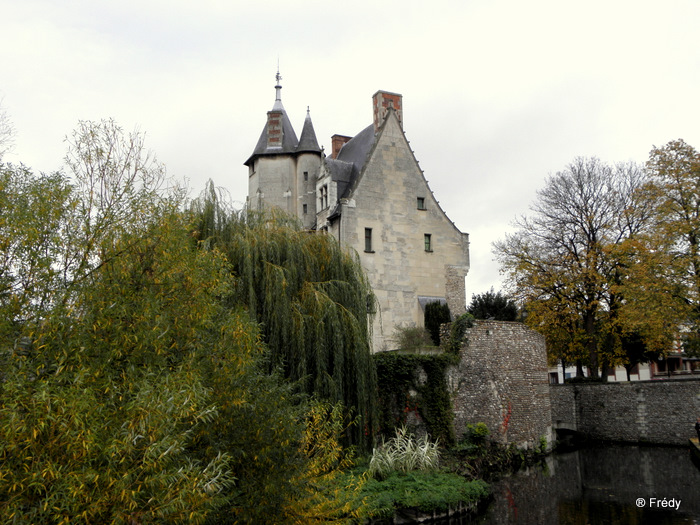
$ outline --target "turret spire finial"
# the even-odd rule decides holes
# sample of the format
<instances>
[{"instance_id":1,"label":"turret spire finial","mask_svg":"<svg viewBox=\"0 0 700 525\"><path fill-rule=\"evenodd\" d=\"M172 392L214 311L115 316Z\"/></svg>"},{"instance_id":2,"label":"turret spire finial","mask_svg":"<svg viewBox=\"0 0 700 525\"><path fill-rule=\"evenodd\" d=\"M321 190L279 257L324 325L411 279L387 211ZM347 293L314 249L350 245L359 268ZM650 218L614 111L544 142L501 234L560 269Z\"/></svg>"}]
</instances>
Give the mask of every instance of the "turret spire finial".
<instances>
[{"instance_id":1,"label":"turret spire finial","mask_svg":"<svg viewBox=\"0 0 700 525\"><path fill-rule=\"evenodd\" d=\"M276 96L275 103L272 109L282 109L281 96L281 88L282 90L281 82L282 78L279 71L279 58L278 60L278 64L276 76L276 83L275 87L276 91Z\"/></svg>"}]
</instances>

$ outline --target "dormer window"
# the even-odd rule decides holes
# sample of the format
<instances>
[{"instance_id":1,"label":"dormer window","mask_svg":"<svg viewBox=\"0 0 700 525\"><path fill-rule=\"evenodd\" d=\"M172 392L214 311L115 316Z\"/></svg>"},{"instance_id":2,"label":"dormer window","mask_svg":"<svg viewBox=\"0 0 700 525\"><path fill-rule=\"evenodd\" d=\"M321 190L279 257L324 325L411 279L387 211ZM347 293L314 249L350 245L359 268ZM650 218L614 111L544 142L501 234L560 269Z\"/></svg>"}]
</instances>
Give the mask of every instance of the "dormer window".
<instances>
[{"instance_id":1,"label":"dormer window","mask_svg":"<svg viewBox=\"0 0 700 525\"><path fill-rule=\"evenodd\" d=\"M420 210L426 210L425 203L425 198L423 197L417 197L417 209Z\"/></svg>"}]
</instances>

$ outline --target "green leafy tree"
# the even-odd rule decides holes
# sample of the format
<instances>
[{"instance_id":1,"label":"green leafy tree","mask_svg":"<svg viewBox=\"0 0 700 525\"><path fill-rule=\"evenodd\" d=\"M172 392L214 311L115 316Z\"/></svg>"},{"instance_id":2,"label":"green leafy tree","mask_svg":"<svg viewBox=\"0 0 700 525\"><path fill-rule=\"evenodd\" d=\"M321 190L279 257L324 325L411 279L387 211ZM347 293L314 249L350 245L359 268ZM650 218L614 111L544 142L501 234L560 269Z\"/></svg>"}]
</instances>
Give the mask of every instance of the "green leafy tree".
<instances>
[{"instance_id":1,"label":"green leafy tree","mask_svg":"<svg viewBox=\"0 0 700 525\"><path fill-rule=\"evenodd\" d=\"M492 287L488 292L481 294L473 295L467 310L475 319L488 319L504 321L516 321L518 316L518 309L514 300L505 295L500 291L495 293Z\"/></svg>"},{"instance_id":2,"label":"green leafy tree","mask_svg":"<svg viewBox=\"0 0 700 525\"><path fill-rule=\"evenodd\" d=\"M223 259L211 253L199 252L176 208L141 230L131 232L123 230L111 246L103 245L98 264L84 277L91 285L73 287L68 304L62 300L43 310L40 316L24 316L20 331L29 342L20 353L15 350L16 330L3 330L0 345L6 356L0 408L0 502L0 512L5 522L26 520L38 523L191 521L202 522L210 510L223 502L222 493L233 481L231 458L223 452L193 460L188 452L195 444L198 433L217 417L219 409L213 402L198 362L215 347L237 348L229 335L235 320L224 315L214 292L230 275ZM50 209L36 205L32 210L38 216ZM34 297L45 297L45 290L34 288ZM66 251L78 253L81 247L67 246ZM51 288L51 280L41 284Z\"/></svg>"},{"instance_id":3,"label":"green leafy tree","mask_svg":"<svg viewBox=\"0 0 700 525\"><path fill-rule=\"evenodd\" d=\"M62 303L70 284L66 274L64 242L69 235L71 217L77 201L68 179L60 173L35 176L30 169L23 166L0 165L0 330L19 329L21 323L38 320L55 305Z\"/></svg>"},{"instance_id":4,"label":"green leafy tree","mask_svg":"<svg viewBox=\"0 0 700 525\"><path fill-rule=\"evenodd\" d=\"M514 296L528 306L527 321L530 326L543 332L555 353L569 362L585 359L593 377L598 377L599 367L620 362L619 347L600 347L606 324L615 323L616 337L624 331L618 313L622 297L615 287L620 281L623 270L620 258L615 256L614 248L644 232L649 225L650 207L647 203L634 201L638 190L645 181L643 170L633 164L607 165L594 158L586 159L578 158L563 171L549 177L544 188L540 190L530 216L516 220L517 231L494 245L494 250ZM567 329L573 331L566 336L557 332Z\"/></svg>"},{"instance_id":5,"label":"green leafy tree","mask_svg":"<svg viewBox=\"0 0 700 525\"><path fill-rule=\"evenodd\" d=\"M0 516L3 522L61 523L264 522L295 522L291 509L308 516L322 512L323 492L329 485L317 476L304 444L307 407L295 384L283 379L271 362L255 319L236 298L238 281L227 258L218 250L201 249L181 193L162 188L162 166L144 161L141 136L126 136L112 122L82 123L71 144L73 183L63 175L37 176L24 167L3 166L0 193L0 239L2 243L0 351L2 362L0 389ZM338 483L339 494L351 485Z\"/></svg>"},{"instance_id":6,"label":"green leafy tree","mask_svg":"<svg viewBox=\"0 0 700 525\"><path fill-rule=\"evenodd\" d=\"M236 278L230 301L246 308L254 321L260 325L262 338L267 347L270 370L280 369L286 378L300 383L306 393L334 403L341 402L349 410L347 417L359 416L359 425L349 428L346 440L363 448L369 447L376 422L375 408L376 375L370 357L370 334L373 293L356 254L345 251L332 236L308 233L294 220L284 215L234 212L210 183L202 196L191 206L198 219L198 238L225 255Z\"/></svg>"}]
</instances>

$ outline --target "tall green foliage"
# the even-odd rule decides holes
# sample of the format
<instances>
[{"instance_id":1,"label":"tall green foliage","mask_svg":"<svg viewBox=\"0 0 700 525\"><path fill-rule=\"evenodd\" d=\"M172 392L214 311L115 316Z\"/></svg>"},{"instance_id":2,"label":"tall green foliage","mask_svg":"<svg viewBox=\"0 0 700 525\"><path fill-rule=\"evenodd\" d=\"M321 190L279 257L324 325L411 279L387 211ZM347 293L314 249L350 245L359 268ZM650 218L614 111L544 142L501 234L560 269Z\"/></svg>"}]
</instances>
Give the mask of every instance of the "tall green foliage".
<instances>
[{"instance_id":1,"label":"tall green foliage","mask_svg":"<svg viewBox=\"0 0 700 525\"><path fill-rule=\"evenodd\" d=\"M440 324L451 322L451 315L449 307L447 303L442 303L438 301L436 301L425 304L424 321L425 329L429 332L432 340L436 346L440 346Z\"/></svg>"},{"instance_id":2,"label":"tall green foliage","mask_svg":"<svg viewBox=\"0 0 700 525\"><path fill-rule=\"evenodd\" d=\"M24 168L3 167L0 182L0 244L9 250L0 261L0 380L0 519L6 523L205 523L301 522L297 515L322 519L328 501L318 493L327 488L305 446L307 407L295 384L284 379L266 354L255 311L251 316L239 298L241 282L231 271L229 260L218 250L201 249L181 193L160 190L161 167L145 163L139 136L125 137L113 123L82 123L71 144L74 184L61 175L36 176ZM344 505L333 509L340 513L352 510ZM246 223L235 234L245 236Z\"/></svg>"},{"instance_id":3,"label":"tall green foliage","mask_svg":"<svg viewBox=\"0 0 700 525\"><path fill-rule=\"evenodd\" d=\"M467 312L471 314L476 319L481 319L505 321L516 321L518 314L518 309L515 301L500 291L494 292L493 286L487 293L472 295L471 302L467 308Z\"/></svg>"},{"instance_id":4,"label":"tall green foliage","mask_svg":"<svg viewBox=\"0 0 700 525\"><path fill-rule=\"evenodd\" d=\"M76 204L75 196L66 176L59 173L36 175L26 166L0 165L0 328L18 327L18 323L38 319L55 304L61 302L69 283L67 277L69 266L62 264L66 259L63 246L71 228L71 222L67 220Z\"/></svg>"},{"instance_id":5,"label":"tall green foliage","mask_svg":"<svg viewBox=\"0 0 700 525\"><path fill-rule=\"evenodd\" d=\"M380 417L381 430L384 435L388 435L396 428L405 424L409 412L414 412L421 419L432 439L439 440L441 444L450 444L454 443L453 412L450 394L447 388L446 373L448 367L455 364L455 356L445 353L430 355L408 354L393 352L380 352L372 357L377 370L379 399L381 412ZM425 381L420 380L421 369L425 375ZM416 398L411 396L411 391L417 392Z\"/></svg>"},{"instance_id":6,"label":"tall green foliage","mask_svg":"<svg viewBox=\"0 0 700 525\"><path fill-rule=\"evenodd\" d=\"M219 408L213 401L200 362L219 347L231 352L241 348L231 336L239 322L224 312L215 296L221 284L230 277L222 257L196 250L182 216L172 206L169 213L140 224L138 228L121 228L125 223L107 221L102 234L111 238L89 257L89 272L75 273L71 279L37 281L35 287L21 290L38 298L52 295L63 299L47 302L39 312L33 308L35 300L19 302L18 322L0 331L0 348L5 356L0 407L0 515L5 522L62 523L103 523L152 522L157 520L202 522L210 510L225 501L224 493L233 482L234 463L225 451L192 457L198 434L218 417ZM64 253L90 253L77 235L65 237ZM40 217L52 209L35 200L28 211ZM79 223L84 220L78 207L66 208L67 220ZM226 360L236 362L251 360L250 353ZM18 335L23 343L17 352ZM119 236L111 236L119 226Z\"/></svg>"},{"instance_id":7,"label":"tall green foliage","mask_svg":"<svg viewBox=\"0 0 700 525\"><path fill-rule=\"evenodd\" d=\"M225 254L236 280L230 299L231 303L245 306L255 322L259 323L263 339L267 346L270 370L281 368L286 377L301 384L305 392L333 402L341 402L360 418L360 425L348 431L351 442L364 446L370 445L368 437L375 425L375 401L376 379L370 356L372 291L356 254L345 251L332 236L305 231L291 218L278 214L235 213L210 184L204 194L192 206L198 220L198 235L201 240Z\"/></svg>"}]
</instances>

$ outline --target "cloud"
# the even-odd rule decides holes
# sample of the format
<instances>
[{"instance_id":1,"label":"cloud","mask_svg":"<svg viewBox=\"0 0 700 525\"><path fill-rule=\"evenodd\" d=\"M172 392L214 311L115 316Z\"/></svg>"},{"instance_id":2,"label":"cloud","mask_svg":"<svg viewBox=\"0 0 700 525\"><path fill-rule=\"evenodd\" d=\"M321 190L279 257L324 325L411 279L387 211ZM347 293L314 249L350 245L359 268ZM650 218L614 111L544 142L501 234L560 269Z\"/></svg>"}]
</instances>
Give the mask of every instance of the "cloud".
<instances>
[{"instance_id":1,"label":"cloud","mask_svg":"<svg viewBox=\"0 0 700 525\"><path fill-rule=\"evenodd\" d=\"M329 148L332 133L355 134L371 122L371 96L378 88L403 93L406 134L438 200L459 228L472 234L472 269L466 285L478 293L500 285L489 246L507 231L512 218L526 212L544 178L578 156L597 156L608 162L632 160L643 162L652 146L679 137L700 148L700 98L700 36L695 27L700 15L700 4L693 0L668 2L595 0L577 4L554 0L432 1L328 3L320 0L293 2L123 0L119 2L25 0L3 4L3 29L0 33L0 60L6 73L0 81L0 95L17 129L16 152L6 159L46 171L60 168L65 146L62 141L80 119L115 118L127 131L137 126L147 133L147 143L176 177L188 177L195 192L210 178L242 202L247 192L247 170L242 164L250 154L274 100L274 77L279 59L283 80L283 102L298 133L309 105L319 142Z\"/></svg>"}]
</instances>

